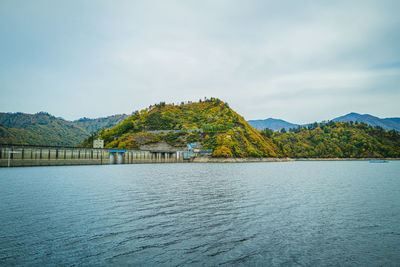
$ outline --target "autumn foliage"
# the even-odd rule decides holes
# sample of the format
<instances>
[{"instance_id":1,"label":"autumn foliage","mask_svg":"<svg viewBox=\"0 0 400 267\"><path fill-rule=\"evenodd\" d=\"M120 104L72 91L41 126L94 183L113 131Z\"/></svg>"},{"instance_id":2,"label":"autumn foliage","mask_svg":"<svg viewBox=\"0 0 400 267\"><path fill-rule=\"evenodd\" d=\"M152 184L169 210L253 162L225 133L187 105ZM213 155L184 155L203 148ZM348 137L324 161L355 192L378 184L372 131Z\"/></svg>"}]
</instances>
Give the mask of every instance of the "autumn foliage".
<instances>
[{"instance_id":1,"label":"autumn foliage","mask_svg":"<svg viewBox=\"0 0 400 267\"><path fill-rule=\"evenodd\" d=\"M184 147L188 143L197 142L201 143L203 149L213 149L213 157L275 157L280 156L279 150L270 138L262 136L259 132L252 127L238 114L231 109L227 104L217 98L213 98L202 101L177 105L161 103L151 106L139 112L136 112L116 126L102 131L97 136L106 141L106 147L115 148L138 149L141 145L150 143L165 142L173 146L180 147Z\"/></svg>"},{"instance_id":2,"label":"autumn foliage","mask_svg":"<svg viewBox=\"0 0 400 267\"><path fill-rule=\"evenodd\" d=\"M284 155L294 158L376 158L389 157L396 158L400 157L400 134L394 130L387 131L379 127L373 127L363 123L336 122L330 121L323 123L316 123L303 127L295 129L290 129L289 132L275 132L271 135L269 130L260 132L264 135L268 134Z\"/></svg>"}]
</instances>

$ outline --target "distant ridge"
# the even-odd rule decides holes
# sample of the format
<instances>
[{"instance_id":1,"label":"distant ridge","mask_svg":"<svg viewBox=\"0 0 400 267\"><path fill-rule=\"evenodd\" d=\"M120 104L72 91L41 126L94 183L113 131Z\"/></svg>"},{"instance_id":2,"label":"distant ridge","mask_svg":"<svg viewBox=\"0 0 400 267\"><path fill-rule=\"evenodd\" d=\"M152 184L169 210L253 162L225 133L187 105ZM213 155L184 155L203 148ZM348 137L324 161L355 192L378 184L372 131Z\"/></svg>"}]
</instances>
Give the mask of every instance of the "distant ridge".
<instances>
[{"instance_id":1,"label":"distant ridge","mask_svg":"<svg viewBox=\"0 0 400 267\"><path fill-rule=\"evenodd\" d=\"M373 116L369 114L360 114L352 112L343 116L338 117L333 119L332 120L336 122L351 122L349 121L358 122L363 122L371 126L377 126L381 127L386 130L390 130L394 129L395 130L400 131L400 118L380 118Z\"/></svg>"},{"instance_id":2,"label":"distant ridge","mask_svg":"<svg viewBox=\"0 0 400 267\"><path fill-rule=\"evenodd\" d=\"M296 128L301 125L291 123L280 119L268 118L269 119L261 120L249 120L248 123L253 127L256 129L261 130L267 128L277 131L283 129L281 128L286 128L284 129L289 130L291 128Z\"/></svg>"},{"instance_id":3,"label":"distant ridge","mask_svg":"<svg viewBox=\"0 0 400 267\"><path fill-rule=\"evenodd\" d=\"M105 117L97 118L93 119L87 118L81 118L77 120L73 121L73 123L79 126L85 130L90 134L94 133L95 132L100 129L107 128L114 126L121 122L126 118L129 116L125 114L116 114L118 115L113 115Z\"/></svg>"},{"instance_id":4,"label":"distant ridge","mask_svg":"<svg viewBox=\"0 0 400 267\"><path fill-rule=\"evenodd\" d=\"M353 112L348 114L332 119L332 121L337 122L357 122L361 123L362 122L374 127L377 126L381 127L386 130L390 130L394 129L395 130L400 131L400 118L381 118L373 116L369 114L361 114ZM261 130L267 128L277 131L281 130L283 127L287 130L291 128L296 128L300 126L306 126L309 124L303 124L303 125L291 123L280 119L269 118L264 120L249 120L248 123L255 128Z\"/></svg>"}]
</instances>

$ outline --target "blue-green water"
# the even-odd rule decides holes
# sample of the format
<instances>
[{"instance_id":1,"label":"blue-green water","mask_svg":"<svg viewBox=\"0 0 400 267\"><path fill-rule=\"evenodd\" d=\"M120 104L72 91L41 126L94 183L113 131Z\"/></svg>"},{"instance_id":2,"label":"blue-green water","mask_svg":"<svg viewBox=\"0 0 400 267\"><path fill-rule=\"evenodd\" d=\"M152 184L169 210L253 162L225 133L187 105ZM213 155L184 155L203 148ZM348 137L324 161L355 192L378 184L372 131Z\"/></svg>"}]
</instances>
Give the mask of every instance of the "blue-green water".
<instances>
[{"instance_id":1,"label":"blue-green water","mask_svg":"<svg viewBox=\"0 0 400 267\"><path fill-rule=\"evenodd\" d=\"M283 266L298 265L319 266L323 265L400 266L400 162L374 164L364 161L354 162L304 162L221 164L170 164L13 168L0 170L0 265L140 265L147 266L206 265Z\"/></svg>"}]
</instances>

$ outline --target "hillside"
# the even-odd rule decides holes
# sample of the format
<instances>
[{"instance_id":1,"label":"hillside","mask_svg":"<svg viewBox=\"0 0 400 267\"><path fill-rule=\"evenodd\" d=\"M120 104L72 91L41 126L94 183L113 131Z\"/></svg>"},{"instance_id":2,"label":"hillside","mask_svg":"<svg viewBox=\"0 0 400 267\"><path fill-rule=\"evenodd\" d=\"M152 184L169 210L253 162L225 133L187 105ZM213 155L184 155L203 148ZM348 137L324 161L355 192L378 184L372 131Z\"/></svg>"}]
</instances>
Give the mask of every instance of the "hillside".
<instances>
[{"instance_id":1,"label":"hillside","mask_svg":"<svg viewBox=\"0 0 400 267\"><path fill-rule=\"evenodd\" d=\"M0 143L15 144L45 145L54 146L58 145L71 146L76 146L80 144L92 133L101 128L113 126L124 119L128 115L116 115L104 118L94 119L90 119L84 118L73 122L65 120L61 118L57 118L45 112L40 112L35 114L17 113L0 113Z\"/></svg>"},{"instance_id":2,"label":"hillside","mask_svg":"<svg viewBox=\"0 0 400 267\"><path fill-rule=\"evenodd\" d=\"M267 118L269 119L261 120L249 120L248 123L253 127L256 129L260 130L268 128L269 129L273 129L271 130L277 131L281 130L283 128L287 130L291 128L296 128L301 125L291 123L280 119Z\"/></svg>"},{"instance_id":3,"label":"hillside","mask_svg":"<svg viewBox=\"0 0 400 267\"><path fill-rule=\"evenodd\" d=\"M383 118L383 119L367 114L362 114L354 113L354 112L332 119L332 120L336 122L362 122L367 124L371 126L378 126L383 128L384 129L389 130L393 129L399 131L400 131L400 118Z\"/></svg>"},{"instance_id":4,"label":"hillside","mask_svg":"<svg viewBox=\"0 0 400 267\"><path fill-rule=\"evenodd\" d=\"M306 127L299 128L286 133L266 131L261 132L265 135L271 136L274 142L280 149L283 154L290 157L297 158L354 158L377 157L400 157L400 134L393 130L387 131L382 128L369 126L364 123L335 122L331 121L330 122L317 124L317 122Z\"/></svg>"},{"instance_id":5,"label":"hillside","mask_svg":"<svg viewBox=\"0 0 400 267\"><path fill-rule=\"evenodd\" d=\"M235 112L225 103L218 99L213 98L208 100L198 102L179 105L175 105L162 103L155 105L134 114L115 127L100 132L99 137L105 140L106 146L110 148L129 148L136 149L143 145L160 142L165 142L172 146L179 147L185 147L187 143L191 143L196 142L200 143L203 149L212 149L214 157L260 157L264 156L275 157L280 155L277 148L273 142L268 138L261 136L259 132L252 127L239 115ZM84 144L90 147L90 141L97 136L93 136ZM162 134L161 130L167 131Z\"/></svg>"},{"instance_id":6,"label":"hillside","mask_svg":"<svg viewBox=\"0 0 400 267\"><path fill-rule=\"evenodd\" d=\"M80 127L71 122L66 121L60 118L57 118L47 113L42 112L35 114L13 113L0 113L0 143L26 144L35 145L61 145L72 146L77 145L88 136L88 133Z\"/></svg>"},{"instance_id":7,"label":"hillside","mask_svg":"<svg viewBox=\"0 0 400 267\"><path fill-rule=\"evenodd\" d=\"M107 128L114 126L118 124L128 117L128 115L124 114L116 114L118 115L113 115L106 117L92 119L88 118L83 118L73 121L74 124L80 127L90 134L92 134L98 130L100 129Z\"/></svg>"}]
</instances>

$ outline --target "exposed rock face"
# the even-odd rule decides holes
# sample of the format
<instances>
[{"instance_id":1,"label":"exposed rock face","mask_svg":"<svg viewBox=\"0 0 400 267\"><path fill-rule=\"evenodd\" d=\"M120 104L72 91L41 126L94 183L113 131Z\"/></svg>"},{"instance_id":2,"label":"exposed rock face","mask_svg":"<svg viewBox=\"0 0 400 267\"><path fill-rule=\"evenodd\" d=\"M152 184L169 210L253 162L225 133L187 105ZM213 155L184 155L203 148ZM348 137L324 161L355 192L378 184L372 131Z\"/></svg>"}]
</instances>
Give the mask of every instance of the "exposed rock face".
<instances>
[{"instance_id":1,"label":"exposed rock face","mask_svg":"<svg viewBox=\"0 0 400 267\"><path fill-rule=\"evenodd\" d=\"M175 147L170 145L165 142L160 142L158 143L154 143L142 145L140 146L140 150L144 150L159 151L168 151L172 152L186 150L186 148L184 147Z\"/></svg>"}]
</instances>

